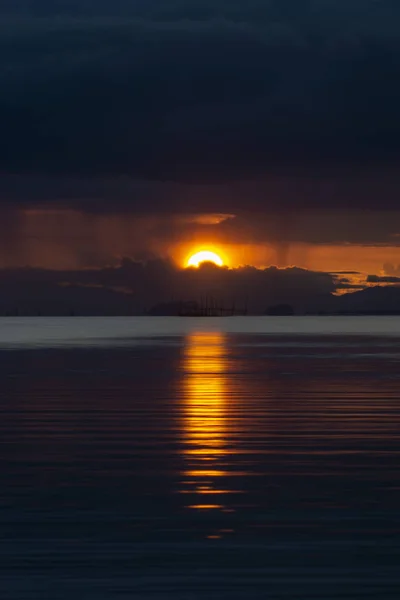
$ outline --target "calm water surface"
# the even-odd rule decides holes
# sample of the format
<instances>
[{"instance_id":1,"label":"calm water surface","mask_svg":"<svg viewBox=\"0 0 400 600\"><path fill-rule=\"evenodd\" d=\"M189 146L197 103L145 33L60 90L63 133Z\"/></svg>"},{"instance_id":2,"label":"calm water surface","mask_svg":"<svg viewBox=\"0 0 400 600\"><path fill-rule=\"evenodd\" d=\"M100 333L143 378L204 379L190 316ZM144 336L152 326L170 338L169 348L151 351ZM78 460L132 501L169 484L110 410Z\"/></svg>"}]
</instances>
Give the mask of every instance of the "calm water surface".
<instances>
[{"instance_id":1,"label":"calm water surface","mask_svg":"<svg viewBox=\"0 0 400 600\"><path fill-rule=\"evenodd\" d=\"M400 598L400 480L400 318L125 319L68 319L0 319L0 599L126 599L135 598L211 599L264 598L278 599Z\"/></svg>"}]
</instances>

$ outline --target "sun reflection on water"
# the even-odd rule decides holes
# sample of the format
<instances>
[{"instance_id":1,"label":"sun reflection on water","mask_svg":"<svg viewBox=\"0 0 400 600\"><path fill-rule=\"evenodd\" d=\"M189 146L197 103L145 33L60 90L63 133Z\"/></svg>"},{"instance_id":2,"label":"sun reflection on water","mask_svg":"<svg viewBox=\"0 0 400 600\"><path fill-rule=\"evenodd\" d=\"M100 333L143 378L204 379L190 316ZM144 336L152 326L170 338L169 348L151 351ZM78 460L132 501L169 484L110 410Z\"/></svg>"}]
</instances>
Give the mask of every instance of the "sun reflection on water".
<instances>
[{"instance_id":1,"label":"sun reflection on water","mask_svg":"<svg viewBox=\"0 0 400 600\"><path fill-rule=\"evenodd\" d=\"M222 458L227 452L227 413L226 341L223 333L195 333L188 336L184 354L183 367L185 372L184 421L184 456L187 467L184 473L183 493L190 494L196 500L188 506L197 510L226 509L221 498L230 492L225 485L227 474L222 465Z\"/></svg>"}]
</instances>

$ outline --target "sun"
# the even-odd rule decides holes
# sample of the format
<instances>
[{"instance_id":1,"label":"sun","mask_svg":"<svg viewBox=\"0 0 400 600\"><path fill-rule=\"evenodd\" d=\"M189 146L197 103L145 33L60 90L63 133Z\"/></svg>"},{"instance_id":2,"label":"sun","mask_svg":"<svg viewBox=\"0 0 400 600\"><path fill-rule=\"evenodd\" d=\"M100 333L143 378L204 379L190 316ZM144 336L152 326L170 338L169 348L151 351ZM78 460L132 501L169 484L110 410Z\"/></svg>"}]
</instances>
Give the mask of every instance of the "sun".
<instances>
[{"instance_id":1,"label":"sun","mask_svg":"<svg viewBox=\"0 0 400 600\"><path fill-rule=\"evenodd\" d=\"M187 262L188 267L199 267L200 264L204 262L211 262L220 267L222 267L224 263L220 256L214 252L210 251L200 251L190 256L188 263Z\"/></svg>"}]
</instances>

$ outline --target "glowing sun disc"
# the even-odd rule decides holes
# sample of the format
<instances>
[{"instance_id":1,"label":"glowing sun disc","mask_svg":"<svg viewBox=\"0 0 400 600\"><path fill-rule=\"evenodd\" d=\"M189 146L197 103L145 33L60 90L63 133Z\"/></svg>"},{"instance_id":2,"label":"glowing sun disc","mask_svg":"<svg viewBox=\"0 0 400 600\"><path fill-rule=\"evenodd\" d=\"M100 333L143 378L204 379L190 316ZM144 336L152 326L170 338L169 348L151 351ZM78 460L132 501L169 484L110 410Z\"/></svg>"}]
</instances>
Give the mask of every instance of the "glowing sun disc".
<instances>
[{"instance_id":1,"label":"glowing sun disc","mask_svg":"<svg viewBox=\"0 0 400 600\"><path fill-rule=\"evenodd\" d=\"M206 262L211 262L218 266L223 267L223 261L220 256L213 252L209 251L201 251L194 254L189 258L188 263L188 267L198 267L201 263Z\"/></svg>"}]
</instances>

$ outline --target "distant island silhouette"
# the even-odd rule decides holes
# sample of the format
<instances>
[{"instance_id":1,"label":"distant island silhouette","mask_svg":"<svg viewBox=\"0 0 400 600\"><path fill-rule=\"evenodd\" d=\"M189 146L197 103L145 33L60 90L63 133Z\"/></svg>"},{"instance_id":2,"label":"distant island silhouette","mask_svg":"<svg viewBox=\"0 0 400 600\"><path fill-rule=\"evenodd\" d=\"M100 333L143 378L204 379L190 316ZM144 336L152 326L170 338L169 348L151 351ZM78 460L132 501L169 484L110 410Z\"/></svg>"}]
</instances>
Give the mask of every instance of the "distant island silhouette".
<instances>
[{"instance_id":1,"label":"distant island silhouette","mask_svg":"<svg viewBox=\"0 0 400 600\"><path fill-rule=\"evenodd\" d=\"M187 301L159 303L153 306L147 313L151 316L170 316L193 317L211 317L242 316L247 315L247 307L241 308L237 308L233 301L230 306L226 306L222 303L219 303L216 299L211 296L206 296L199 301L193 300Z\"/></svg>"}]
</instances>

